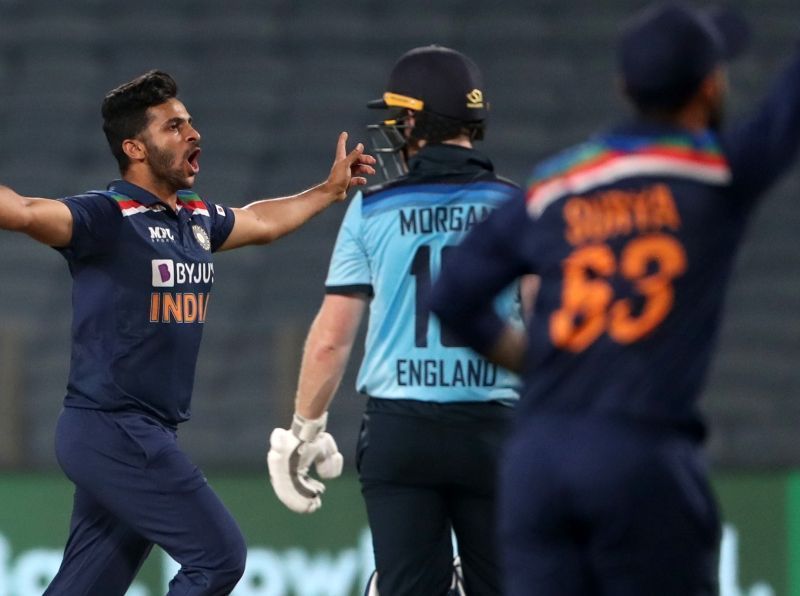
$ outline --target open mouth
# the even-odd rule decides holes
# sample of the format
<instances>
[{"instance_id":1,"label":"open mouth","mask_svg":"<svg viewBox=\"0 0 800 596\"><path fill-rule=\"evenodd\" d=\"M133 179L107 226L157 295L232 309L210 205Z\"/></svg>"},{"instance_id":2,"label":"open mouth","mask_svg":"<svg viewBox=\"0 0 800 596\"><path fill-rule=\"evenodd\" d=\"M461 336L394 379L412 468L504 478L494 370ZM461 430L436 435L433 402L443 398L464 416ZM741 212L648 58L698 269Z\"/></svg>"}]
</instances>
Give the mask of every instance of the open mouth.
<instances>
[{"instance_id":1,"label":"open mouth","mask_svg":"<svg viewBox=\"0 0 800 596\"><path fill-rule=\"evenodd\" d=\"M187 156L187 162L193 174L196 175L200 171L199 160L199 156L201 152L201 148L196 148L190 152Z\"/></svg>"}]
</instances>

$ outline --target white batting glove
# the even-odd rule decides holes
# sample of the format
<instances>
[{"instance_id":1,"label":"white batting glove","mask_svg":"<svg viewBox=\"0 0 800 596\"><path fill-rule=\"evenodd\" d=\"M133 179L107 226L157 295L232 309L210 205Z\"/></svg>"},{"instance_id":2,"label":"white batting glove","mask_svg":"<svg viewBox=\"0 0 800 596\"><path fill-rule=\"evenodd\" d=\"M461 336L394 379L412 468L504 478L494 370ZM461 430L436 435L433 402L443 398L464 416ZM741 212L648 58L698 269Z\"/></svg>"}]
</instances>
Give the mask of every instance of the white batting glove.
<instances>
[{"instance_id":1,"label":"white batting glove","mask_svg":"<svg viewBox=\"0 0 800 596\"><path fill-rule=\"evenodd\" d=\"M343 459L332 436L324 431L327 419L327 412L319 418L308 420L295 413L291 430L279 428L274 429L270 437L270 450L267 457L271 483L278 498L291 510L300 513L310 513L317 510L321 505L321 496L325 488L321 482L309 476L309 470L312 464L321 478L329 479L340 475L343 467Z\"/></svg>"}]
</instances>

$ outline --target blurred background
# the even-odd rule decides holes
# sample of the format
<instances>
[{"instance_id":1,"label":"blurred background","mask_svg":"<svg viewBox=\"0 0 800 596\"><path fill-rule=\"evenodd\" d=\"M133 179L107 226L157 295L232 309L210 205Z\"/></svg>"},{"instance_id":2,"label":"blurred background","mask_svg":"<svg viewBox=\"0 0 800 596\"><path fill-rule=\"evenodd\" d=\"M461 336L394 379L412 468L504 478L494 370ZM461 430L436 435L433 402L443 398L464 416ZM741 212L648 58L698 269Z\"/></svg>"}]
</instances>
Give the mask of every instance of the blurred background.
<instances>
[{"instance_id":1,"label":"blurred background","mask_svg":"<svg viewBox=\"0 0 800 596\"><path fill-rule=\"evenodd\" d=\"M522 184L535 161L627 116L615 85L614 44L621 22L645 2L630 0L432 0L327 2L312 0L138 0L0 0L0 182L28 196L61 197L103 187L118 174L101 129L100 104L106 91L154 67L171 73L204 141L197 190L205 198L231 206L299 191L327 177L338 131L349 130L352 141L365 140L365 125L380 117L364 104L382 93L391 65L406 49L431 43L451 46L471 56L483 70L492 113L483 149L500 173ZM196 379L192 421L180 430L182 445L210 476L236 474L263 479L267 438L272 427L289 423L303 340L321 299L328 260L345 205L337 205L277 244L216 255L216 279ZM799 163L765 198L738 259L719 350L703 401L712 429L709 452L719 478L791 475L800 465L800 167ZM69 361L70 277L61 255L20 235L0 232L0 470L0 492L11 477L56 471L52 435L65 389ZM800 37L800 7L796 0L741 0L733 2L754 24L752 51L731 67L730 120L752 106ZM364 398L353 390L359 350L332 408L329 426L351 467ZM792 526L800 537L800 516Z\"/></svg>"}]
</instances>

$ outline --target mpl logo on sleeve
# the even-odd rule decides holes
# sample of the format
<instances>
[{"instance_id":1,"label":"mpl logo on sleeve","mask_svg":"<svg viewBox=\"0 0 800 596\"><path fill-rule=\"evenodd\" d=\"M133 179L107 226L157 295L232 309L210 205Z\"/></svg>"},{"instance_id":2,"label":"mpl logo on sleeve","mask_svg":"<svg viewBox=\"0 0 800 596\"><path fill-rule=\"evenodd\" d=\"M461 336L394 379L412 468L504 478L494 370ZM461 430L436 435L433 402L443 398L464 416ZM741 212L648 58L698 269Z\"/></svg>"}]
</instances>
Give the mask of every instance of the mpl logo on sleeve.
<instances>
[{"instance_id":1,"label":"mpl logo on sleeve","mask_svg":"<svg viewBox=\"0 0 800 596\"><path fill-rule=\"evenodd\" d=\"M152 287L174 287L175 283L175 265L173 260L169 259L154 259L152 262Z\"/></svg>"}]
</instances>

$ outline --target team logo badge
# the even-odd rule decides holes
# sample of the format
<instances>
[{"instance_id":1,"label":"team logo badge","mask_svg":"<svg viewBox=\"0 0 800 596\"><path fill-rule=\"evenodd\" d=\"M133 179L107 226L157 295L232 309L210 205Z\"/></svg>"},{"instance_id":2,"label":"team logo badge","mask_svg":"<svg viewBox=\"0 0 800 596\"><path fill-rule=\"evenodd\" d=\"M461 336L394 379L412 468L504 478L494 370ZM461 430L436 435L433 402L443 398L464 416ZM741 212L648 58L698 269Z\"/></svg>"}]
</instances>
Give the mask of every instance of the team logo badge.
<instances>
[{"instance_id":1,"label":"team logo badge","mask_svg":"<svg viewBox=\"0 0 800 596\"><path fill-rule=\"evenodd\" d=\"M467 108L480 109L484 107L483 95L482 91L476 88L466 94L467 104Z\"/></svg>"},{"instance_id":2,"label":"team logo badge","mask_svg":"<svg viewBox=\"0 0 800 596\"><path fill-rule=\"evenodd\" d=\"M209 251L211 250L211 243L209 237L207 233L203 227L197 224L193 224L192 227L193 232L198 242L203 249Z\"/></svg>"}]
</instances>

